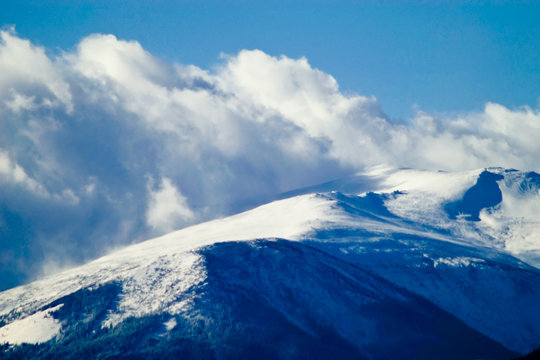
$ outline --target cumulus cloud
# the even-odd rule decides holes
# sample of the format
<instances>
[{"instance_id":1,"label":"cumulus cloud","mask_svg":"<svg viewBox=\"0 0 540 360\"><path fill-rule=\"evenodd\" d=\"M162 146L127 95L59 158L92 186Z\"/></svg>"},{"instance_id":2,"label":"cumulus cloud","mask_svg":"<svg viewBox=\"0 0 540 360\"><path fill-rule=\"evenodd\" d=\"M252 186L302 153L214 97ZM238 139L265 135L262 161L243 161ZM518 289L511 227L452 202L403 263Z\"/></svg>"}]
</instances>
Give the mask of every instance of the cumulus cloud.
<instances>
[{"instance_id":1,"label":"cumulus cloud","mask_svg":"<svg viewBox=\"0 0 540 360\"><path fill-rule=\"evenodd\" d=\"M230 214L275 198L279 193L341 177L375 165L458 170L497 165L535 170L540 168L536 155L540 150L540 112L527 107L515 109L489 103L483 110L448 118L420 112L413 118L402 121L389 118L373 97L342 93L333 76L315 68L304 58L273 57L259 50L242 50L238 54L226 55L211 69L202 69L192 64L169 64L156 58L135 41L118 40L114 35L93 34L82 40L73 51L50 55L45 49L17 36L12 28L0 33L0 102L0 187L17 185L12 191L0 191L0 226L2 251L19 254L6 268L26 269L28 264L62 263L63 257L77 263L103 253L106 249L136 241L195 222ZM37 195L40 191L49 194L47 200ZM156 185L147 179L158 179ZM28 246L20 245L22 238Z\"/></svg>"}]
</instances>

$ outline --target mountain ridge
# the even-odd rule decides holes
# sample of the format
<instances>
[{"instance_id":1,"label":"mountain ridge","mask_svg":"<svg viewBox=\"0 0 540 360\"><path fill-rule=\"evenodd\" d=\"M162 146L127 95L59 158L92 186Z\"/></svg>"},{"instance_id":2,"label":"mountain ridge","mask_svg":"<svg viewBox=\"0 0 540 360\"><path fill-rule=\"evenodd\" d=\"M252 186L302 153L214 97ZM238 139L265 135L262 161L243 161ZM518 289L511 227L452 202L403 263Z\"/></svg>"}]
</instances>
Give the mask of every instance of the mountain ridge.
<instances>
[{"instance_id":1,"label":"mountain ridge","mask_svg":"<svg viewBox=\"0 0 540 360\"><path fill-rule=\"evenodd\" d=\"M392 285L394 295L404 291L429 303L432 318L448 314L458 322L448 321L485 338L484 346L462 353L463 357L491 354L487 349L501 347L499 353L509 355L529 352L540 345L540 269L523 261L535 258L540 244L536 244L534 226L539 219L533 217L512 217L512 210L524 204L529 208L537 207L540 181L537 173L498 169L477 170L458 174L409 170L371 174L371 181L377 177L378 189L356 193L356 185L366 189L361 180L365 175L346 179L344 183L349 193L341 193L339 182L322 184L326 188L332 184L336 190L298 195L263 205L243 213L193 226L125 248L76 268L0 293L0 342L10 343L5 353L16 353L30 341L13 335L22 322L33 315L52 329L50 335L35 343L36 349L62 343L74 326L59 316L68 309L60 300L82 291L92 291L108 284L118 284L118 295L92 330L122 328L124 323L161 314L177 324L199 306L198 299L205 296L225 308L228 301L217 301L232 288L248 289L254 275L244 275L263 266L262 251L268 256L268 265L281 280L274 284L279 290L295 272L279 273L287 268L278 267L280 252L290 252L295 247L309 255L288 258L302 268L329 256L339 262L340 267L363 269ZM197 295L191 290L207 286L210 279L207 255L220 264L245 246L254 247L258 240L268 247L279 244L274 252L253 248L251 255L259 260L231 275L226 290L217 285ZM334 288L321 272L311 267L313 274L304 273L305 282L314 281L314 287L332 289L336 296L350 299L344 288ZM373 337L371 348L352 336L347 340L354 354L370 358L381 340ZM226 349L226 342L210 343L198 349L211 357L219 346ZM327 321L335 336L342 337L342 331L337 330L346 316ZM305 285L288 286L293 300L306 290ZM281 315L290 316L300 304L289 303ZM326 292L322 290L303 305L309 308ZM371 326L382 326L391 316L389 311ZM477 191L488 193L487 202L478 201ZM491 194L499 189L501 201L492 201ZM423 328L424 345L433 344ZM188 322L183 325L186 332L196 331ZM227 326L227 319L221 318L215 326ZM406 320L401 326L410 330L411 320ZM423 354L420 348L405 359ZM228 266L222 266L221 273L230 273ZM394 342L393 349L406 351ZM351 307L348 316L357 316ZM271 287L261 293L272 294ZM248 342L236 346L253 346ZM293 346L285 341L280 346ZM276 335L278 330L267 328ZM209 250L217 247L216 254ZM312 319L322 319L320 314Z\"/></svg>"}]
</instances>

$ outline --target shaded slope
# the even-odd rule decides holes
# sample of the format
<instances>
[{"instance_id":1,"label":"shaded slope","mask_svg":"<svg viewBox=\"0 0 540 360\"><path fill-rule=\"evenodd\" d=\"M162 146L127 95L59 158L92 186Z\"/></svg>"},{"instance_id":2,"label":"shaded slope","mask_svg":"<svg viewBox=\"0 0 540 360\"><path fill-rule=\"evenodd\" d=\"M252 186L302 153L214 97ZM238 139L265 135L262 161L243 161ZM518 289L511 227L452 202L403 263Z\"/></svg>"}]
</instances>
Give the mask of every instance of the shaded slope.
<instances>
[{"instance_id":1,"label":"shaded slope","mask_svg":"<svg viewBox=\"0 0 540 360\"><path fill-rule=\"evenodd\" d=\"M467 326L456 318L423 299L397 287L371 273L303 244L281 241L234 242L217 244L201 249L199 253L204 259L207 277L204 283L193 286L189 291L193 296L194 306L189 310L173 317L165 313L128 319L114 327L99 328L90 322L82 323L77 316L103 313L103 309L86 300L79 292L58 301L68 304L65 311L58 311L54 314L66 323L58 340L38 345L29 345L13 348L4 353L5 358L31 357L36 358L79 358L83 356L119 358L262 358L290 358L413 359L471 359L480 358L507 359L516 355ZM115 299L115 285L94 289L95 295L85 294L91 298L105 291L105 298ZM174 326L168 330L166 324L174 317ZM111 307L116 306L114 302L101 301ZM80 331L81 326L90 326L84 331ZM77 341L73 341L73 334L77 334ZM72 309L76 314L71 314L66 309Z\"/></svg>"},{"instance_id":2,"label":"shaded slope","mask_svg":"<svg viewBox=\"0 0 540 360\"><path fill-rule=\"evenodd\" d=\"M263 344L269 344L264 322L254 321L251 314L260 314L261 309L272 309L268 318L284 318L292 325L281 330L271 343L273 347L281 341L290 342L290 329L299 329L311 336L309 347L320 349L319 354L339 354L339 349L350 349L342 346L343 341L350 343L365 357L378 359L391 358L508 358L511 353L432 304L360 268L351 265L303 244L284 241L256 241L258 242L217 244L202 251L206 264L208 285L201 289L202 298L197 298L197 309L209 308L211 312L230 314L233 323L251 323L255 338ZM290 351L285 357L302 354L303 347L291 343L276 348ZM329 347L330 353L321 348L322 344Z\"/></svg>"},{"instance_id":3,"label":"shaded slope","mask_svg":"<svg viewBox=\"0 0 540 360\"><path fill-rule=\"evenodd\" d=\"M497 181L504 179L503 175L492 173L486 170L480 174L476 184L465 192L462 199L449 203L444 206L445 210L451 219L455 219L460 215L465 216L465 219L471 221L480 221L479 215L481 210L485 208L494 207L502 201L502 193L497 183Z\"/></svg>"},{"instance_id":4,"label":"shaded slope","mask_svg":"<svg viewBox=\"0 0 540 360\"><path fill-rule=\"evenodd\" d=\"M522 352L527 352L540 345L540 271L512 257L493 250L472 248L433 239L401 234L394 234L385 238L377 238L366 236L362 239L337 237L324 242L314 241L309 244L331 253L347 262L363 267L399 286L428 299L443 309L453 314L475 329L495 339L511 349Z\"/></svg>"}]
</instances>

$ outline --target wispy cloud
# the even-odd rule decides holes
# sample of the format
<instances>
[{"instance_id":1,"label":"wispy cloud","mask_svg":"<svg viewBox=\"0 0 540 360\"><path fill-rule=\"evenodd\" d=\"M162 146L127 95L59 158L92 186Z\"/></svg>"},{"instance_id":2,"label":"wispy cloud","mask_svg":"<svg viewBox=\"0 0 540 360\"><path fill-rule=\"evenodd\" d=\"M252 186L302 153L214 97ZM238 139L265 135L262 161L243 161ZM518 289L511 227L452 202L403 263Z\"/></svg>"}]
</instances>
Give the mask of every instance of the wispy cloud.
<instances>
[{"instance_id":1,"label":"wispy cloud","mask_svg":"<svg viewBox=\"0 0 540 360\"><path fill-rule=\"evenodd\" d=\"M0 181L13 184L19 184L28 190L37 194L38 195L47 195L42 185L33 179L28 176L22 167L12 160L6 152L0 150Z\"/></svg>"}]
</instances>

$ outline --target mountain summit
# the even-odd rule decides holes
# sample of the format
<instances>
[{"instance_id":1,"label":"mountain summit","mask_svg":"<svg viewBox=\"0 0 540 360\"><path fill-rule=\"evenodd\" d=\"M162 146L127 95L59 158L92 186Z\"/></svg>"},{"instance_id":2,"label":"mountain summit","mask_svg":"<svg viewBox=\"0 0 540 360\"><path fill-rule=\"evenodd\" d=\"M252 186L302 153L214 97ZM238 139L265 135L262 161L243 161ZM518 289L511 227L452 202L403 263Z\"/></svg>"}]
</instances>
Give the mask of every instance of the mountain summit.
<instances>
[{"instance_id":1,"label":"mountain summit","mask_svg":"<svg viewBox=\"0 0 540 360\"><path fill-rule=\"evenodd\" d=\"M382 169L284 194L284 198L236 215L196 225L116 251L85 265L0 293L0 358L231 358L478 359L510 359L540 347L540 174L491 168L459 173Z\"/></svg>"}]
</instances>

